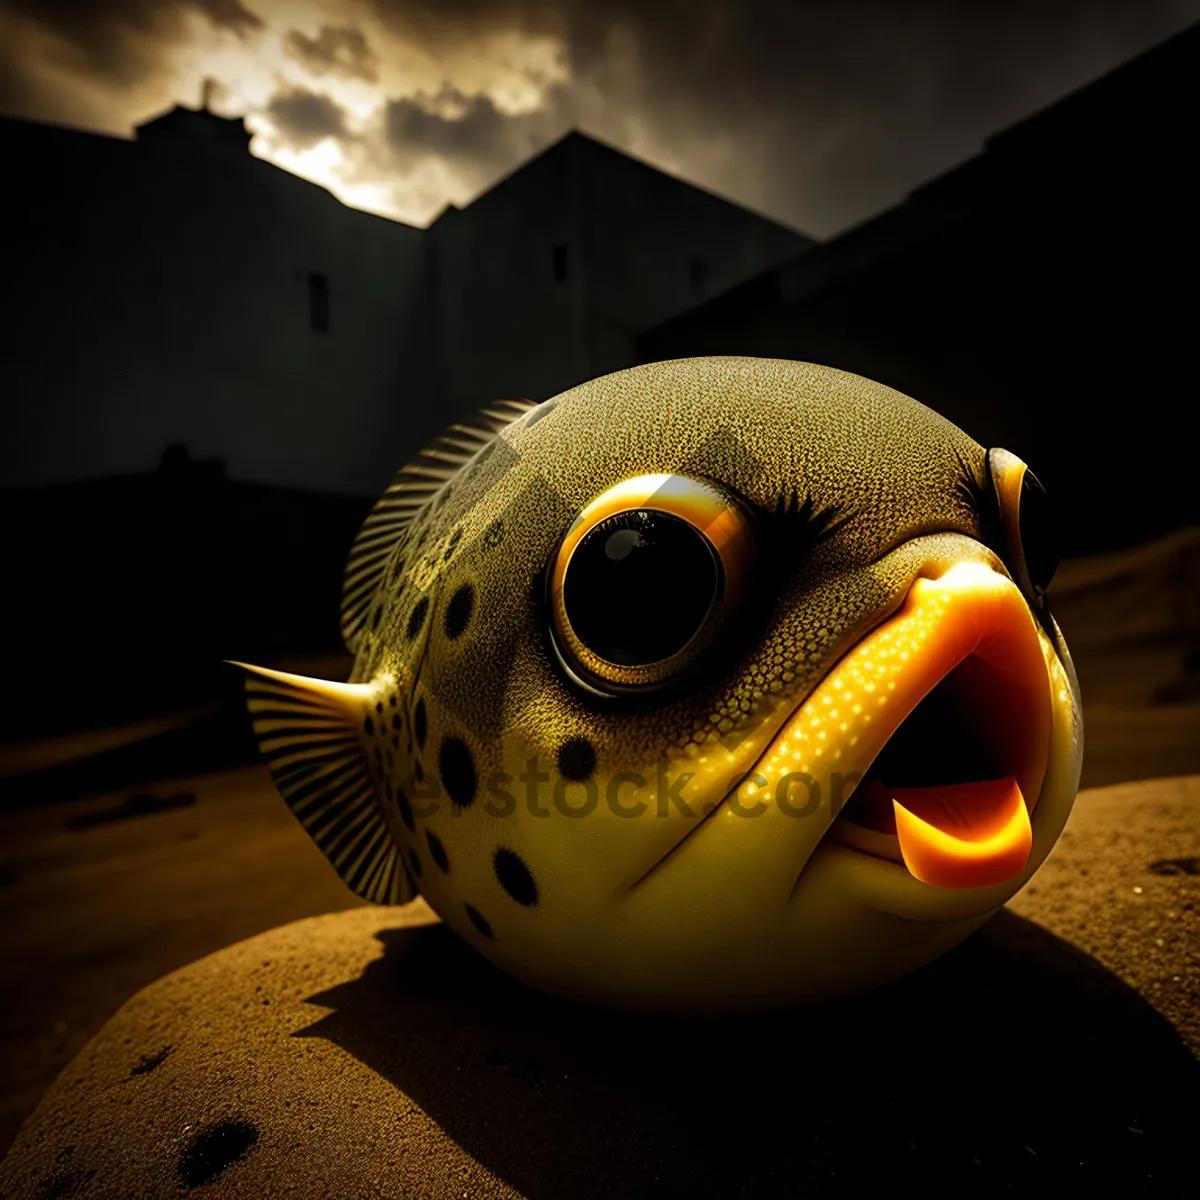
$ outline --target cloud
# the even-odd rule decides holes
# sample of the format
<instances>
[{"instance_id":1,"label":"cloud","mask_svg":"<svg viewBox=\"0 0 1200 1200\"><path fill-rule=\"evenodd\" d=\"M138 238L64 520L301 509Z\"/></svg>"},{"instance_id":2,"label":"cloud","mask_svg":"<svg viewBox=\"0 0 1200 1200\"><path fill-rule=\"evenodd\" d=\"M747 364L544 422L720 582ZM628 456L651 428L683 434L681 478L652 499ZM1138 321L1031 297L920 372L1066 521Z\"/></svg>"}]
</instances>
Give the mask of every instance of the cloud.
<instances>
[{"instance_id":1,"label":"cloud","mask_svg":"<svg viewBox=\"0 0 1200 1200\"><path fill-rule=\"evenodd\" d=\"M522 114L507 115L486 95L467 96L451 86L434 95L420 94L413 97L391 100L385 106L382 123L388 159L403 161L427 155L435 155L458 160L471 160L485 167L503 166L513 159L527 156L566 130L554 104Z\"/></svg>"},{"instance_id":2,"label":"cloud","mask_svg":"<svg viewBox=\"0 0 1200 1200\"><path fill-rule=\"evenodd\" d=\"M348 202L372 211L399 216L413 224L425 225L450 203L462 205L562 135L569 126L551 100L545 107L517 115L506 114L487 96L467 96L452 87L388 102L368 121L351 130L348 115L325 96L294 91L273 101L268 112L269 127L264 130L263 155L302 175L327 178L331 189Z\"/></svg>"},{"instance_id":3,"label":"cloud","mask_svg":"<svg viewBox=\"0 0 1200 1200\"><path fill-rule=\"evenodd\" d=\"M977 151L989 134L1035 111L1200 18L1200 0L1012 0L1006 5L950 5L938 0L868 0L853 6L834 0L609 0L294 0L0 0L0 106L9 111L118 131L178 101L195 105L206 74L220 81L221 112L248 114L257 153L333 188L343 199L420 224L451 200L461 204L574 126L676 175L818 236L829 236L902 198L906 192Z\"/></svg>"},{"instance_id":4,"label":"cloud","mask_svg":"<svg viewBox=\"0 0 1200 1200\"><path fill-rule=\"evenodd\" d=\"M299 88L292 88L271 98L267 113L276 129L296 148L307 148L327 138L345 136L347 132L345 111L329 97Z\"/></svg>"},{"instance_id":5,"label":"cloud","mask_svg":"<svg viewBox=\"0 0 1200 1200\"><path fill-rule=\"evenodd\" d=\"M745 0L740 4L676 0L647 4L621 0L610 6L571 5L568 31L578 122L591 132L735 200L824 238L902 199L914 187L977 152L988 135L1047 105L1200 17L1197 0L1166 0L1130 5L1114 0L1061 0L1053 5L1017 0L1004 5L950 5L927 0L898 4L875 0L850 6L831 0L792 4Z\"/></svg>"},{"instance_id":6,"label":"cloud","mask_svg":"<svg viewBox=\"0 0 1200 1200\"><path fill-rule=\"evenodd\" d=\"M135 122L152 116L178 97L194 103L199 94L180 97L177 51L194 43L198 26L216 36L244 41L263 29L262 19L234 0L0 0L0 109L6 113L115 133L127 132Z\"/></svg>"},{"instance_id":7,"label":"cloud","mask_svg":"<svg viewBox=\"0 0 1200 1200\"><path fill-rule=\"evenodd\" d=\"M137 80L151 64L163 46L186 36L188 17L201 16L210 26L243 36L262 27L262 20L235 0L29 0L0 0L0 16L12 23L14 33L18 31L44 46L56 43L58 64L121 81Z\"/></svg>"},{"instance_id":8,"label":"cloud","mask_svg":"<svg viewBox=\"0 0 1200 1200\"><path fill-rule=\"evenodd\" d=\"M278 90L260 110L255 152L325 183L348 203L394 215L416 225L428 223L449 203L463 204L563 134L570 125L570 71L562 41L546 26L516 20L496 7L476 9L451 2L435 9L412 5L377 12L373 25L358 11L358 38L347 39L343 11L319 28L288 30ZM331 104L340 107L341 133L334 132ZM370 65L371 82L360 69L347 69L351 62ZM310 96L320 94L328 101L318 109ZM309 82L296 84L299 71Z\"/></svg>"},{"instance_id":9,"label":"cloud","mask_svg":"<svg viewBox=\"0 0 1200 1200\"><path fill-rule=\"evenodd\" d=\"M237 0L190 0L191 5L205 14L214 26L229 29L239 34L245 34L263 27L263 20L248 10Z\"/></svg>"},{"instance_id":10,"label":"cloud","mask_svg":"<svg viewBox=\"0 0 1200 1200\"><path fill-rule=\"evenodd\" d=\"M829 236L897 201L927 179L977 152L988 135L1044 106L1200 17L1198 0L1151 0L1133 7L1119 0L1013 0L1005 6L953 6L926 0L899 5L879 0L848 6L837 0L740 0L613 0L603 5L562 0L372 0L380 63L420 46L443 67L443 79L417 86L380 68L386 98L385 146L357 166L361 177L373 162L381 172L436 154L456 178L483 187L574 125L664 169L817 236ZM463 110L453 115L430 100L447 96Z\"/></svg>"},{"instance_id":11,"label":"cloud","mask_svg":"<svg viewBox=\"0 0 1200 1200\"><path fill-rule=\"evenodd\" d=\"M305 65L313 74L321 75L330 73L372 82L377 81L377 58L362 31L351 28L336 28L325 24L316 36L311 37L298 30L291 30L285 35L284 43L287 53Z\"/></svg>"}]
</instances>

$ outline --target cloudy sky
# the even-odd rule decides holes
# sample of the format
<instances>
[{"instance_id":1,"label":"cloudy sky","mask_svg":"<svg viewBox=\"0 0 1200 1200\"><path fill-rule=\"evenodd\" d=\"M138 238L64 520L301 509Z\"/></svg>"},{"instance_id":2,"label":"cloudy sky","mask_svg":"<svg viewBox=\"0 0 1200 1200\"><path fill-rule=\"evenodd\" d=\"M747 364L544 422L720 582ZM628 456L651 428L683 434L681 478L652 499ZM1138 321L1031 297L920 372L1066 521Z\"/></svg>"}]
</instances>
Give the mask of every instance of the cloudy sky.
<instances>
[{"instance_id":1,"label":"cloudy sky","mask_svg":"<svg viewBox=\"0 0 1200 1200\"><path fill-rule=\"evenodd\" d=\"M983 139L1200 19L1200 0L1006 0L1002 3L805 0L490 0L0 0L0 111L120 134L177 102L198 107L208 78L213 110L247 118L256 154L327 186L348 203L423 226L449 201L462 204L574 126L702 187L819 237L830 236L899 200L909 189L978 151Z\"/></svg>"}]
</instances>

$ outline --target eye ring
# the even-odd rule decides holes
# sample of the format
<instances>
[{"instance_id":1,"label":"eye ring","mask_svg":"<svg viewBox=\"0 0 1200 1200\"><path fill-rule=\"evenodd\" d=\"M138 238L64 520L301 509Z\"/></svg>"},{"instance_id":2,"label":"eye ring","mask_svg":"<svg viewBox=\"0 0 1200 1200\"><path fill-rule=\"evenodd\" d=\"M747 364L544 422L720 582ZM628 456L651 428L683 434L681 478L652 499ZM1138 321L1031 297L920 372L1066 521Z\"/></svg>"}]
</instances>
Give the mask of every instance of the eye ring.
<instances>
[{"instance_id":1,"label":"eye ring","mask_svg":"<svg viewBox=\"0 0 1200 1200\"><path fill-rule=\"evenodd\" d=\"M732 494L712 481L673 474L646 474L620 482L589 503L572 522L557 552L547 579L553 649L577 683L603 695L641 691L674 681L693 666L740 607L757 557L757 545L748 512Z\"/></svg>"},{"instance_id":2,"label":"eye ring","mask_svg":"<svg viewBox=\"0 0 1200 1200\"><path fill-rule=\"evenodd\" d=\"M1033 609L1040 614L1045 606L1045 596L1059 562L1057 516L1048 493L1031 469L1017 456L1002 448L992 448L986 457L989 485L996 508L997 539L1002 546L1001 555L1018 585Z\"/></svg>"}]
</instances>

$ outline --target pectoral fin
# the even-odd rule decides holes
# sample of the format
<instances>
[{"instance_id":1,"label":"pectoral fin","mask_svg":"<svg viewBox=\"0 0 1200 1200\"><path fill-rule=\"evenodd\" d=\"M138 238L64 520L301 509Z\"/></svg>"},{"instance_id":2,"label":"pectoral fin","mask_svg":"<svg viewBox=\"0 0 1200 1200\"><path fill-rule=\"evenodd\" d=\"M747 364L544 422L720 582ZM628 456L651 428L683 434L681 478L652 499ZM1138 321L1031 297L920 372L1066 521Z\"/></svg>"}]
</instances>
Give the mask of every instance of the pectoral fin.
<instances>
[{"instance_id":1,"label":"pectoral fin","mask_svg":"<svg viewBox=\"0 0 1200 1200\"><path fill-rule=\"evenodd\" d=\"M254 733L274 783L297 818L352 891L368 901L383 904L402 904L416 896L417 888L402 863L378 800L378 788L371 771L362 725L368 704L376 702L371 685L336 683L233 662L246 673L245 684Z\"/></svg>"}]
</instances>

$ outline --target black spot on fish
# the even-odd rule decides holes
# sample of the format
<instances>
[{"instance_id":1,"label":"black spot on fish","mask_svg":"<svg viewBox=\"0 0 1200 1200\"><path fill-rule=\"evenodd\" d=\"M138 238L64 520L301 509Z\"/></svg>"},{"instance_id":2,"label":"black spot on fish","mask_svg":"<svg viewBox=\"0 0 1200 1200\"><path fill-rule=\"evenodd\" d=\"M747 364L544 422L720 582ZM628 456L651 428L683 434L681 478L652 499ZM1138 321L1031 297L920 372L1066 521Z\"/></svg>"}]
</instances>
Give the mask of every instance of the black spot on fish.
<instances>
[{"instance_id":1,"label":"black spot on fish","mask_svg":"<svg viewBox=\"0 0 1200 1200\"><path fill-rule=\"evenodd\" d=\"M374 736L374 723L371 717L368 715L364 721L364 730L368 737Z\"/></svg>"},{"instance_id":2,"label":"black spot on fish","mask_svg":"<svg viewBox=\"0 0 1200 1200\"><path fill-rule=\"evenodd\" d=\"M559 773L565 780L577 782L585 780L590 777L596 767L596 757L594 748L586 738L578 737L563 743L558 752L557 760Z\"/></svg>"},{"instance_id":3,"label":"black spot on fish","mask_svg":"<svg viewBox=\"0 0 1200 1200\"><path fill-rule=\"evenodd\" d=\"M382 701L376 702L375 710L377 715L382 714L384 707Z\"/></svg>"},{"instance_id":4,"label":"black spot on fish","mask_svg":"<svg viewBox=\"0 0 1200 1200\"><path fill-rule=\"evenodd\" d=\"M422 596L413 609L410 615L407 627L407 635L410 640L416 637L424 623L429 603L427 597Z\"/></svg>"},{"instance_id":5,"label":"black spot on fish","mask_svg":"<svg viewBox=\"0 0 1200 1200\"><path fill-rule=\"evenodd\" d=\"M391 720L391 725L394 730L399 731L402 727L401 719L399 714L393 714Z\"/></svg>"},{"instance_id":6,"label":"black spot on fish","mask_svg":"<svg viewBox=\"0 0 1200 1200\"><path fill-rule=\"evenodd\" d=\"M258 1139L258 1130L246 1121L222 1121L199 1134L182 1153L177 1169L178 1177L185 1187L194 1188L210 1183L220 1176L228 1167L245 1155Z\"/></svg>"},{"instance_id":7,"label":"black spot on fish","mask_svg":"<svg viewBox=\"0 0 1200 1200\"><path fill-rule=\"evenodd\" d=\"M464 906L468 916L474 926L484 937L493 938L494 936L491 926L479 911L467 902Z\"/></svg>"},{"instance_id":8,"label":"black spot on fish","mask_svg":"<svg viewBox=\"0 0 1200 1200\"><path fill-rule=\"evenodd\" d=\"M493 549L499 546L504 540L505 528L502 520L496 519L486 529L483 535L482 540L484 547L488 549Z\"/></svg>"},{"instance_id":9,"label":"black spot on fish","mask_svg":"<svg viewBox=\"0 0 1200 1200\"><path fill-rule=\"evenodd\" d=\"M457 589L447 606L444 617L444 628L447 637L453 640L461 635L469 622L473 610L474 596L472 584L465 584Z\"/></svg>"},{"instance_id":10,"label":"black spot on fish","mask_svg":"<svg viewBox=\"0 0 1200 1200\"><path fill-rule=\"evenodd\" d=\"M397 693L393 692L389 697L389 703L391 707L395 708L398 702L398 698Z\"/></svg>"},{"instance_id":11,"label":"black spot on fish","mask_svg":"<svg viewBox=\"0 0 1200 1200\"><path fill-rule=\"evenodd\" d=\"M413 874L419 878L423 872L421 861L415 850L410 848L408 852L408 860Z\"/></svg>"},{"instance_id":12,"label":"black spot on fish","mask_svg":"<svg viewBox=\"0 0 1200 1200\"><path fill-rule=\"evenodd\" d=\"M397 789L396 794L396 802L403 822L407 829L411 832L415 831L414 815L409 801L405 792L401 789Z\"/></svg>"},{"instance_id":13,"label":"black spot on fish","mask_svg":"<svg viewBox=\"0 0 1200 1200\"><path fill-rule=\"evenodd\" d=\"M427 734L427 711L423 697L417 704L414 714L414 728L418 746L423 749Z\"/></svg>"},{"instance_id":14,"label":"black spot on fish","mask_svg":"<svg viewBox=\"0 0 1200 1200\"><path fill-rule=\"evenodd\" d=\"M426 838L431 857L435 863L443 873L449 873L450 867L448 856L443 843L439 836L431 831L427 831Z\"/></svg>"},{"instance_id":15,"label":"black spot on fish","mask_svg":"<svg viewBox=\"0 0 1200 1200\"><path fill-rule=\"evenodd\" d=\"M449 561L461 540L463 532L461 526L455 530L451 536L443 557L443 561Z\"/></svg>"},{"instance_id":16,"label":"black spot on fish","mask_svg":"<svg viewBox=\"0 0 1200 1200\"><path fill-rule=\"evenodd\" d=\"M529 869L519 855L509 849L501 848L496 851L493 858L493 863L496 875L502 887L517 903L527 906L536 904L538 897L537 885Z\"/></svg>"},{"instance_id":17,"label":"black spot on fish","mask_svg":"<svg viewBox=\"0 0 1200 1200\"><path fill-rule=\"evenodd\" d=\"M468 807L475 798L477 780L475 766L470 750L462 740L452 735L443 740L439 756L439 771L443 785L454 804L460 807Z\"/></svg>"}]
</instances>

